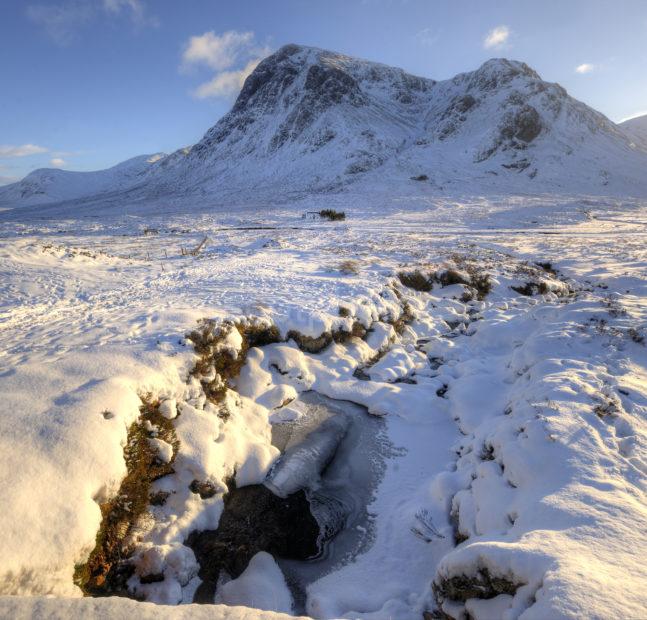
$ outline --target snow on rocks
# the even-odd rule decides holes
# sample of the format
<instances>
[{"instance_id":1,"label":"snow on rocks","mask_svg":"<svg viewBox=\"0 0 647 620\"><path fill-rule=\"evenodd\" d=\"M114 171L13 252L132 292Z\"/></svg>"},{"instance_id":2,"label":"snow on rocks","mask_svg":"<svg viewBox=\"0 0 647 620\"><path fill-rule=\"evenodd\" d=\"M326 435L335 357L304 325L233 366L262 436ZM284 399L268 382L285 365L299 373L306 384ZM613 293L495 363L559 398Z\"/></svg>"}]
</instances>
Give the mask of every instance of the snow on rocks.
<instances>
[{"instance_id":1,"label":"snow on rocks","mask_svg":"<svg viewBox=\"0 0 647 620\"><path fill-rule=\"evenodd\" d=\"M280 612L291 614L293 606L292 597L280 569L271 555L265 552L259 552L251 560L246 570L236 579L224 583L218 590L215 602L233 606L240 605L249 606L260 610Z\"/></svg>"},{"instance_id":2,"label":"snow on rocks","mask_svg":"<svg viewBox=\"0 0 647 620\"><path fill-rule=\"evenodd\" d=\"M376 380L384 382L391 382L402 379L411 373L417 368L422 369L426 365L427 357L423 354L415 350L411 344L407 348L400 346L396 346L391 349L377 362L366 372L372 380Z\"/></svg>"},{"instance_id":3,"label":"snow on rocks","mask_svg":"<svg viewBox=\"0 0 647 620\"><path fill-rule=\"evenodd\" d=\"M155 438L149 439L149 443L154 450L159 460L164 463L170 463L172 459L173 455L173 446L165 441Z\"/></svg>"},{"instance_id":4,"label":"snow on rocks","mask_svg":"<svg viewBox=\"0 0 647 620\"><path fill-rule=\"evenodd\" d=\"M168 545L146 545L142 547L133 559L136 577L130 580L130 585L135 596L145 596L147 600L166 605L176 605L183 601L182 587L187 586L191 580L196 576L199 568L192 551L181 543L176 543Z\"/></svg>"},{"instance_id":5,"label":"snow on rocks","mask_svg":"<svg viewBox=\"0 0 647 620\"><path fill-rule=\"evenodd\" d=\"M177 415L177 403L175 399L167 399L162 402L159 407L159 410L162 416L170 420L174 419Z\"/></svg>"}]
</instances>

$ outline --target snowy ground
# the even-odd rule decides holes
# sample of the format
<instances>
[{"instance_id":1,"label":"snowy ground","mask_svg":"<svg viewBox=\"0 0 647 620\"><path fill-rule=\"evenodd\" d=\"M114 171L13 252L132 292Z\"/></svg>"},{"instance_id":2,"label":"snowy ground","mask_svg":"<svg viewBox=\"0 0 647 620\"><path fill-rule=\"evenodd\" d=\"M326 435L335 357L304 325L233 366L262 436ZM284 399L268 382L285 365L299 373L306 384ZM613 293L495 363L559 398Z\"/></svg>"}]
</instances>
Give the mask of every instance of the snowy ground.
<instances>
[{"instance_id":1,"label":"snowy ground","mask_svg":"<svg viewBox=\"0 0 647 620\"><path fill-rule=\"evenodd\" d=\"M4 405L0 423L0 480L5 508L0 515L0 594L21 596L0 599L2 616L89 614L121 616L136 603L78 600L72 572L92 549L101 518L98 503L115 493L125 472L122 447L128 425L139 416L140 393L167 399L180 443L174 474L157 482L173 499L155 510L141 533L133 592L153 602L189 603L197 584L195 558L182 543L191 530L215 528L222 510L222 492L204 500L187 489L191 480L209 478L223 490L225 478L235 472L238 485L262 482L279 451L270 444L271 423L300 414L285 402L307 390L354 402L385 418L387 436L397 452L388 460L369 511L373 516L370 538L359 553L307 587L306 612L313 617L418 618L437 607L432 591L449 616L482 618L643 617L647 612L644 599L647 510L644 502L647 429L647 202L586 197L522 196L403 200L362 208L334 201L268 210L90 218L60 221L0 221L0 388ZM184 337L199 318L260 316L276 324L284 336L292 328L312 337L356 320L372 330L365 339L332 345L320 354L302 353L292 341L252 351L228 403L233 415L224 423L205 400L198 382L186 380L195 357ZM257 556L244 575L223 587L217 601L289 612L291 595L273 558ZM461 301L463 285L435 286L429 295L401 287L394 277L399 269L433 271L452 264L458 254L490 274L495 286L485 300ZM330 206L346 209L348 221L334 224L301 220L302 211ZM509 592L485 600L457 586L462 576L487 591L489 578L498 578ZM399 337L385 321L402 312L395 285L416 316ZM509 288L544 281L546 294L526 297ZM216 618L250 618L249 610L217 607ZM355 374L380 352L384 354L362 381ZM141 585L137 577L162 571L165 581ZM532 265L550 261L558 277ZM173 617L185 612L170 605L159 609ZM207 237L198 257L184 255ZM339 317L339 306L349 309L350 318Z\"/></svg>"}]
</instances>

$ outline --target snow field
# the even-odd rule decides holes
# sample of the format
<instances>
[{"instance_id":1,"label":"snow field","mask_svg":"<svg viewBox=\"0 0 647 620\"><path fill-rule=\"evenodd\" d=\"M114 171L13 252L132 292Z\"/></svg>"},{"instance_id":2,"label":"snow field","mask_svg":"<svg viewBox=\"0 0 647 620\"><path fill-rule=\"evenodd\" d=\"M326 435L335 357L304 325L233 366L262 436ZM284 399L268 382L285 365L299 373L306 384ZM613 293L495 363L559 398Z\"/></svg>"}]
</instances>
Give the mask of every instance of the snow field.
<instances>
[{"instance_id":1,"label":"snow field","mask_svg":"<svg viewBox=\"0 0 647 620\"><path fill-rule=\"evenodd\" d=\"M440 592L454 576L477 580L483 570L517 588L486 601L471 597L440 601L445 612L453 616L518 618L637 616L641 611L644 504L647 358L639 337L644 333L645 255L641 237L633 231L613 237L613 229L627 223L576 218L569 238L466 233L430 243L428 235L406 229L399 217L382 216L358 226L322 228L314 238L299 231L224 232L209 244L205 258L159 265L113 256L127 247L142 253L139 239L107 237L105 228L85 238L94 250L111 244L113 255L92 257L42 251L42 231L1 239L8 285L0 305L9 321L3 330L2 393L8 395L2 420L2 487L12 511L2 513L2 593L22 595L79 595L72 583L73 568L91 549L100 519L97 502L115 492L124 473L122 449L127 427L138 415L139 395L148 392L162 399L162 414L173 421L181 447L174 463L175 473L156 482L154 490L171 494L139 527L133 592L153 602L188 603L197 584L195 558L182 543L191 530L217 527L226 480L235 471L238 485L261 482L279 453L270 443L272 421L300 415L288 401L307 389L357 403L385 419L389 440L400 450L388 464L369 510L375 516L372 546L308 588L307 612L314 617L415 618L434 607L432 580ZM198 380L185 381L195 358L181 338L200 316L225 318L254 313L278 325L283 335L293 328L311 336L358 321L371 330L364 339L331 345L320 354L305 354L291 341L251 350L233 391L226 396L227 421L206 398ZM463 286L437 287L428 295L398 287L402 300L394 293L394 272L410 265L430 270L450 263L454 252L470 255L493 278L494 288L485 300L461 301ZM6 597L0 604L2 612L56 614L77 608L115 617L135 602ZM244 602L250 587L282 592L270 563L261 561L241 583L229 582L229 602ZM571 276L567 285L508 253L530 260L548 260ZM360 276L338 274L333 266L351 253L360 259ZM397 319L405 300L416 318L399 334L385 321ZM546 281L546 294L524 297L509 288ZM210 481L216 493L204 499L189 489L193 480ZM276 595L265 607L285 611L287 598ZM141 584L140 577L163 572L165 581ZM216 617L248 612L214 606ZM167 605L154 610L169 616L183 612ZM281 247L265 247L269 240L279 240ZM342 304L350 316L337 316Z\"/></svg>"}]
</instances>

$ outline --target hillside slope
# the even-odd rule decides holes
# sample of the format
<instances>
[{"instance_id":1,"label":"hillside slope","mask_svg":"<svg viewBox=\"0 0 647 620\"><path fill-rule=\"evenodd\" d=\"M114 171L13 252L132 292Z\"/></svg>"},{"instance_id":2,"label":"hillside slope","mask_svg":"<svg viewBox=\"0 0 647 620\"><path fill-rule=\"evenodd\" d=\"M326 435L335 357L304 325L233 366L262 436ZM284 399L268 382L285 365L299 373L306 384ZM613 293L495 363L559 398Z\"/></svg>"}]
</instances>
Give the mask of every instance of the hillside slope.
<instances>
[{"instance_id":1,"label":"hillside slope","mask_svg":"<svg viewBox=\"0 0 647 620\"><path fill-rule=\"evenodd\" d=\"M621 128L630 138L636 145L645 150L647 150L647 114L634 118L630 119L619 124Z\"/></svg>"},{"instance_id":2,"label":"hillside slope","mask_svg":"<svg viewBox=\"0 0 647 620\"><path fill-rule=\"evenodd\" d=\"M36 169L19 182L0 188L0 207L7 208L63 201L89 196L98 196L116 193L129 189L141 183L154 164L166 155L162 153L138 156L105 170L82 172L50 168Z\"/></svg>"}]
</instances>

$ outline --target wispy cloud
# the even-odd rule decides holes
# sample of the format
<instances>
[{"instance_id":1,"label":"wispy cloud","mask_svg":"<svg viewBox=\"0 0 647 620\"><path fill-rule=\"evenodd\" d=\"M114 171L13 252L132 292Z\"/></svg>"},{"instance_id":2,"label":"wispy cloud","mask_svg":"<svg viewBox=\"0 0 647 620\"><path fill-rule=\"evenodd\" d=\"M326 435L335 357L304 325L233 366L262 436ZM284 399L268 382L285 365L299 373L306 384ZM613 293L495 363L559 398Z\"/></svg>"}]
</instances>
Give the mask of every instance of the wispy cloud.
<instances>
[{"instance_id":1,"label":"wispy cloud","mask_svg":"<svg viewBox=\"0 0 647 620\"><path fill-rule=\"evenodd\" d=\"M67 162L63 159L58 157L55 157L50 160L50 165L53 167L57 168L61 168L65 166Z\"/></svg>"},{"instance_id":2,"label":"wispy cloud","mask_svg":"<svg viewBox=\"0 0 647 620\"><path fill-rule=\"evenodd\" d=\"M70 45L77 37L82 29L90 23L106 17L113 17L126 16L136 26L154 26L158 24L157 19L148 14L147 7L144 0L68 0L60 3L36 4L27 6L26 13L28 18L43 28L50 38L59 45L64 46Z\"/></svg>"},{"instance_id":3,"label":"wispy cloud","mask_svg":"<svg viewBox=\"0 0 647 620\"><path fill-rule=\"evenodd\" d=\"M23 145L0 145L0 158L10 158L23 157L31 155L40 154L48 152L48 149L44 147L32 144L25 144Z\"/></svg>"},{"instance_id":4,"label":"wispy cloud","mask_svg":"<svg viewBox=\"0 0 647 620\"><path fill-rule=\"evenodd\" d=\"M216 35L212 30L201 35L191 37L185 47L182 57L184 67L202 64L216 70L222 70L230 68L242 56L249 53L254 45L255 36L253 32L228 31L220 35Z\"/></svg>"},{"instance_id":5,"label":"wispy cloud","mask_svg":"<svg viewBox=\"0 0 647 620\"><path fill-rule=\"evenodd\" d=\"M118 15L123 13L129 16L132 21L138 25L146 25L157 26L159 23L156 18L148 14L146 6L143 0L103 0L103 7L109 14Z\"/></svg>"},{"instance_id":6,"label":"wispy cloud","mask_svg":"<svg viewBox=\"0 0 647 620\"><path fill-rule=\"evenodd\" d=\"M94 7L86 2L76 1L58 5L53 4L47 5L31 5L27 7L27 17L43 28L52 40L56 43L63 46L68 45L75 39L80 28L89 22L93 18Z\"/></svg>"},{"instance_id":7,"label":"wispy cloud","mask_svg":"<svg viewBox=\"0 0 647 620\"><path fill-rule=\"evenodd\" d=\"M263 57L269 54L271 50L268 46L259 45L253 32L228 31L218 35L213 31L208 31L203 34L190 37L183 50L181 68L186 71L194 67L208 67L216 72L212 79L199 85L192 93L196 98L224 97L231 98L239 92L246 78L256 67Z\"/></svg>"},{"instance_id":8,"label":"wispy cloud","mask_svg":"<svg viewBox=\"0 0 647 620\"><path fill-rule=\"evenodd\" d=\"M596 68L597 67L593 64L589 63L582 63L575 68L575 72L579 74L587 74L593 72Z\"/></svg>"},{"instance_id":9,"label":"wispy cloud","mask_svg":"<svg viewBox=\"0 0 647 620\"><path fill-rule=\"evenodd\" d=\"M484 49L501 49L507 44L511 34L511 31L509 27L505 25L499 25L488 32L483 42Z\"/></svg>"},{"instance_id":10,"label":"wispy cloud","mask_svg":"<svg viewBox=\"0 0 647 620\"><path fill-rule=\"evenodd\" d=\"M428 27L418 31L415 35L415 40L421 45L427 47L433 46L439 39L439 32Z\"/></svg>"}]
</instances>

